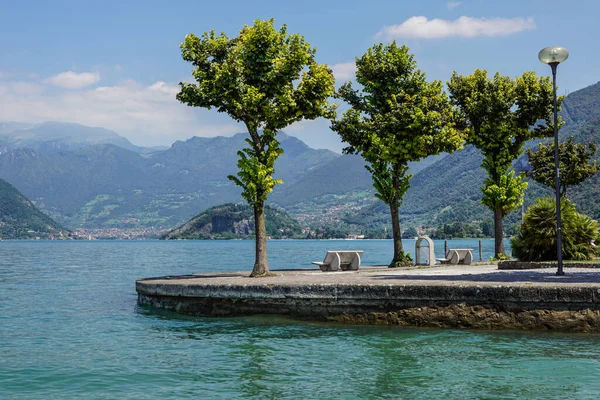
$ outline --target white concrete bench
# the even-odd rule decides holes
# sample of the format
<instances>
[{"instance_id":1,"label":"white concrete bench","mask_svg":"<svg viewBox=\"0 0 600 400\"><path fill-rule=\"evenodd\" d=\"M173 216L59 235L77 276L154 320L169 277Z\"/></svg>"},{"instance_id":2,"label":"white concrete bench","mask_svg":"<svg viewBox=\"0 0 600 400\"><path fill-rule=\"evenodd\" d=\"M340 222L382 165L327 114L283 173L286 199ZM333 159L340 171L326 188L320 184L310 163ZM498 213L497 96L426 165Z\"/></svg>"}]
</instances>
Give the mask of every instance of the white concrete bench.
<instances>
[{"instance_id":1,"label":"white concrete bench","mask_svg":"<svg viewBox=\"0 0 600 400\"><path fill-rule=\"evenodd\" d=\"M440 261L441 264L463 264L467 265L471 264L473 257L472 253L472 249L449 249L447 254L445 258L436 258L437 261Z\"/></svg>"},{"instance_id":2,"label":"white concrete bench","mask_svg":"<svg viewBox=\"0 0 600 400\"><path fill-rule=\"evenodd\" d=\"M312 262L312 264L318 265L322 271L337 271L341 269L342 271L351 270L358 270L361 262L361 257L365 251L359 250L337 250L327 252L323 262Z\"/></svg>"}]
</instances>

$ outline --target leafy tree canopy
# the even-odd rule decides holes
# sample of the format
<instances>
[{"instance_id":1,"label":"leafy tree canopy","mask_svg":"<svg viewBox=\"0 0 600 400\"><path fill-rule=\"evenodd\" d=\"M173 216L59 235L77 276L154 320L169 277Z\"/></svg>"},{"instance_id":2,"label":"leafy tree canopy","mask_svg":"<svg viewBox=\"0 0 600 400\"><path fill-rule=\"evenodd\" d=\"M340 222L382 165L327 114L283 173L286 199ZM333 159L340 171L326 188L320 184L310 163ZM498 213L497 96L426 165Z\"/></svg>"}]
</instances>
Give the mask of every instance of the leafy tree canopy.
<instances>
[{"instance_id":1,"label":"leafy tree canopy","mask_svg":"<svg viewBox=\"0 0 600 400\"><path fill-rule=\"evenodd\" d=\"M417 161L430 155L453 151L460 147L463 139L453 126L452 111L440 81L427 82L425 74L418 69L414 57L406 46L398 46L395 41L387 45L379 44L372 47L360 58L356 59L356 80L361 86L361 90L354 89L351 82L345 83L339 90L336 96L349 103L351 107L340 120L333 122L332 127L349 146L344 150L349 153L360 152L367 161L383 160L389 162L396 162L404 165L410 161Z\"/></svg>"},{"instance_id":2,"label":"leafy tree canopy","mask_svg":"<svg viewBox=\"0 0 600 400\"><path fill-rule=\"evenodd\" d=\"M504 216L522 204L522 198L527 185L520 176L516 176L510 171L513 161L521 154L524 143L530 139L553 136L553 87L549 77L538 77L532 72L526 72L521 76L514 79L496 73L491 79L487 75L487 71L478 69L472 75L464 76L454 72L448 84L451 102L457 107L459 125L464 131L467 143L472 144L482 152L483 157L482 166L488 173L488 177L484 182L482 203L494 211L495 239L495 258L504 256L503 232L502 225ZM541 119L546 123L538 123Z\"/></svg>"},{"instance_id":3,"label":"leafy tree canopy","mask_svg":"<svg viewBox=\"0 0 600 400\"><path fill-rule=\"evenodd\" d=\"M487 75L487 71L478 69L471 75L463 76L454 72L448 84L451 102L458 107L460 126L464 131L467 143L471 144L480 149L484 157L482 165L495 182L510 169L512 163L522 152L523 143L534 138L549 137L553 135L553 93L552 84L549 77L537 77L534 72L526 72L521 76L514 79L496 73L491 79ZM558 104L563 100L559 97ZM541 119L545 123L538 123Z\"/></svg>"},{"instance_id":4,"label":"leafy tree canopy","mask_svg":"<svg viewBox=\"0 0 600 400\"><path fill-rule=\"evenodd\" d=\"M571 138L566 142L559 143L559 168L560 172L559 177L560 192L562 196L566 196L568 187L580 184L597 173L600 169L600 165L591 159L596 155L597 147L593 142L587 145L574 143L573 137L569 137ZM528 175L537 182L551 188L555 188L555 176L554 143L547 145L540 143L537 151L527 150L527 153L532 170Z\"/></svg>"},{"instance_id":5,"label":"leafy tree canopy","mask_svg":"<svg viewBox=\"0 0 600 400\"><path fill-rule=\"evenodd\" d=\"M327 101L334 92L334 80L332 72L326 65L317 63L314 58L316 50L309 45L300 34L288 34L285 24L278 30L274 28L274 19L266 21L256 20L253 26L244 26L237 37L231 39L223 33L216 35L214 30L204 33L199 37L189 33L181 45L182 57L194 66L192 74L197 83L180 83L181 90L177 96L178 100L190 106L213 108L226 113L236 121L244 123L249 133L248 147L239 152L238 175L228 177L243 189L243 196L254 208L256 227L256 260L252 276L268 275L264 205L267 196L281 180L273 179L275 161L282 152L276 137L278 131L295 122L320 117L335 118L335 107Z\"/></svg>"},{"instance_id":6,"label":"leafy tree canopy","mask_svg":"<svg viewBox=\"0 0 600 400\"><path fill-rule=\"evenodd\" d=\"M246 125L250 136L247 141L250 147L240 152L238 165L240 172L237 177L229 177L244 189L243 196L251 204L263 202L276 184L282 182L272 178L274 162L282 152L275 137L277 131L304 119L314 119L321 116L329 118L335 116L335 107L329 104L328 99L334 93L334 78L327 65L315 63L315 51L300 34L288 35L286 24L276 31L273 19L267 21L256 20L253 26L244 26L237 37L231 39L225 34L216 35L214 30L204 33L200 38L189 33L181 45L183 59L194 65L193 75L197 83L180 83L181 90L176 98L187 105L210 109L214 107Z\"/></svg>"},{"instance_id":7,"label":"leafy tree canopy","mask_svg":"<svg viewBox=\"0 0 600 400\"><path fill-rule=\"evenodd\" d=\"M351 82L343 84L335 96L349 103L350 107L339 120L332 121L332 129L349 145L343 151L347 153L360 153L369 164L367 168L372 174L377 197L390 206L394 244L394 257L390 265L402 264L408 261L402 247L398 211L402 198L409 186L408 162L446 151L451 152L459 148L463 140L454 127L452 109L440 81L427 82L425 74L418 69L414 57L406 46L398 46L395 41L386 45L380 44L374 45L361 57L356 59L356 81L362 88L354 89Z\"/></svg>"}]
</instances>

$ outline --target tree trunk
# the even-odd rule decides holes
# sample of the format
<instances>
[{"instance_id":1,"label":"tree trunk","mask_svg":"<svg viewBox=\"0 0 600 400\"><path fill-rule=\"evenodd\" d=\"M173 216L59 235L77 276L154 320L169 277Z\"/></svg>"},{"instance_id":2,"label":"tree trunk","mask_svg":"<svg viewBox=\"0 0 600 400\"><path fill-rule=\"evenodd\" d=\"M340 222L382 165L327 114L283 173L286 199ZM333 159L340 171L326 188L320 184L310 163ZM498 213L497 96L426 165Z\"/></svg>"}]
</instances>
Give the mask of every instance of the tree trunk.
<instances>
[{"instance_id":1,"label":"tree trunk","mask_svg":"<svg viewBox=\"0 0 600 400\"><path fill-rule=\"evenodd\" d=\"M389 266L390 267L394 267L396 262L403 261L403 247L401 237L401 232L399 218L398 203L398 199L396 195L394 197L390 204L389 203L390 208L392 223L392 231L393 237L394 251L393 258Z\"/></svg>"},{"instance_id":2,"label":"tree trunk","mask_svg":"<svg viewBox=\"0 0 600 400\"><path fill-rule=\"evenodd\" d=\"M263 276L269 274L269 270L267 258L267 253L266 238L267 240L264 207L264 202L258 202L253 205L255 221L255 262L253 270L250 276L253 277Z\"/></svg>"},{"instance_id":3,"label":"tree trunk","mask_svg":"<svg viewBox=\"0 0 600 400\"><path fill-rule=\"evenodd\" d=\"M498 208L494 210L494 221L495 243L495 258L497 259L505 256L505 250L503 236L503 218L501 209Z\"/></svg>"}]
</instances>

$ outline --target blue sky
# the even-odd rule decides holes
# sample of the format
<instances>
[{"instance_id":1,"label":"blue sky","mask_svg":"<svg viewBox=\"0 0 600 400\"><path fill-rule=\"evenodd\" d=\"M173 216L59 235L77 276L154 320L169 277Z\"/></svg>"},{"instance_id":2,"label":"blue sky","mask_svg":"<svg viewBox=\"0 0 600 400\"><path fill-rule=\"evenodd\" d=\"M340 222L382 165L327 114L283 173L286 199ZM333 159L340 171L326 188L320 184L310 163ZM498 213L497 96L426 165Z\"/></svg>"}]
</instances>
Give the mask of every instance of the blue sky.
<instances>
[{"instance_id":1,"label":"blue sky","mask_svg":"<svg viewBox=\"0 0 600 400\"><path fill-rule=\"evenodd\" d=\"M352 78L354 57L362 55L372 44L394 40L408 46L415 55L418 64L431 80L448 80L453 70L466 75L478 67L514 77L530 70L549 76L550 68L537 60L538 50L551 45L565 46L570 52L570 58L558 68L559 93L568 93L600 81L600 53L598 49L600 2L593 0L558 1L554 0L454 1L421 0L369 1L222 1L22 1L0 0L0 121L40 122L50 120L80 123L112 129L139 145L165 145L194 136L231 135L245 130L222 113L184 106L174 99L179 81L191 81L191 66L181 59L179 45L187 33L200 34L211 29L235 36L243 26L257 19L275 18L276 27L287 23L289 32L302 34L317 51L317 61L331 65L339 83ZM302 139L312 147L340 151L342 145L325 120L301 122L288 128L287 132Z\"/></svg>"}]
</instances>

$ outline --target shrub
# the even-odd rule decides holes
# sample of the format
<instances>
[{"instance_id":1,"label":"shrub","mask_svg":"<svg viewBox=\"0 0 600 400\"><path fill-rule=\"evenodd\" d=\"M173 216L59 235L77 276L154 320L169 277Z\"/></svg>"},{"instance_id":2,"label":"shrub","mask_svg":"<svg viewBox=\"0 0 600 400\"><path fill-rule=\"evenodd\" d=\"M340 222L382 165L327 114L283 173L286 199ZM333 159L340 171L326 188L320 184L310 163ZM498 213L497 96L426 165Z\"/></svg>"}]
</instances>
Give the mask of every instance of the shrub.
<instances>
[{"instance_id":1,"label":"shrub","mask_svg":"<svg viewBox=\"0 0 600 400\"><path fill-rule=\"evenodd\" d=\"M523 261L543 261L556 260L556 251L557 247L556 240L557 229L556 224L556 207L554 198L541 198L528 208L524 220L516 235L511 238L512 251L514 256ZM598 223L587 215L579 214L576 210L574 204L566 199L561 202L562 253L564 258L570 260L588 260L596 256L596 248L594 244L600 237L598 230Z\"/></svg>"},{"instance_id":2,"label":"shrub","mask_svg":"<svg viewBox=\"0 0 600 400\"><path fill-rule=\"evenodd\" d=\"M400 256L398 260L395 262L389 265L389 268L394 268L410 266L414 265L413 261L409 253L407 252L400 252Z\"/></svg>"}]
</instances>

